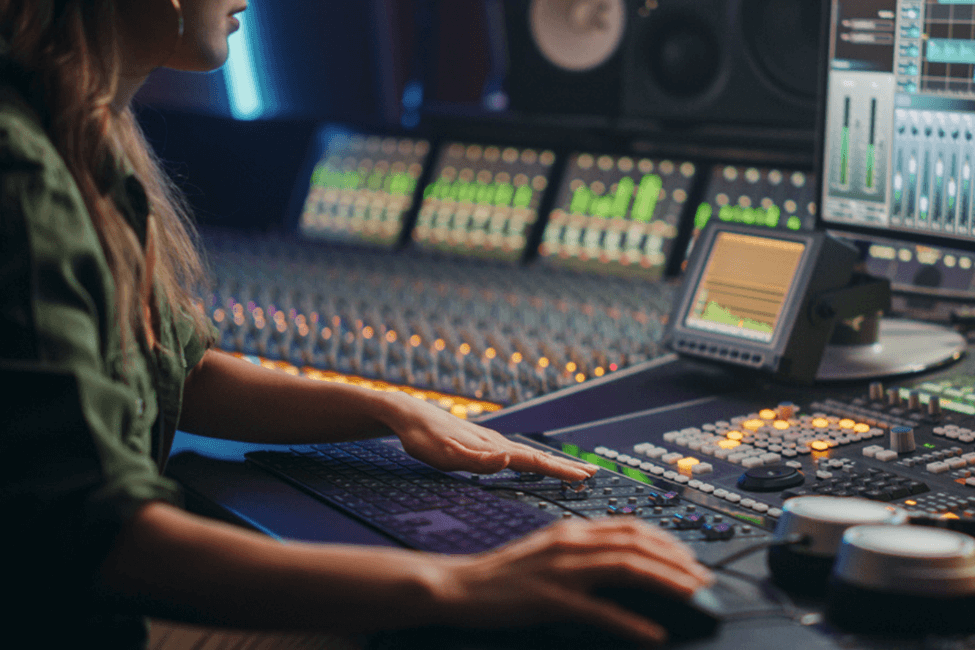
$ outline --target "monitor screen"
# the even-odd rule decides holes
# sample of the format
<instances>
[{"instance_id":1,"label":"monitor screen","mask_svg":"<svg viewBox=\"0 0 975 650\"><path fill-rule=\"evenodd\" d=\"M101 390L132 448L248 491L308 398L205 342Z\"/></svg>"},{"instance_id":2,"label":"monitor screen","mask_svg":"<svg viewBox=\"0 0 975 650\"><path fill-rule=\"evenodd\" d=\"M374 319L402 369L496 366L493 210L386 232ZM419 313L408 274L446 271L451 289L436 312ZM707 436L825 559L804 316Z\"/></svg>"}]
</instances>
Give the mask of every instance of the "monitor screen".
<instances>
[{"instance_id":1,"label":"monitor screen","mask_svg":"<svg viewBox=\"0 0 975 650\"><path fill-rule=\"evenodd\" d=\"M542 197L550 182L556 158L552 151L538 149L450 142L440 148L429 184L424 188L423 199L413 231L413 239L420 249L444 251L464 256L486 257L515 262L524 256L529 238L537 221Z\"/></svg>"},{"instance_id":2,"label":"monitor screen","mask_svg":"<svg viewBox=\"0 0 975 650\"><path fill-rule=\"evenodd\" d=\"M719 232L715 238L694 292L692 302L684 320L685 327L766 343L773 340L807 245L805 241L762 237L733 232Z\"/></svg>"},{"instance_id":3,"label":"monitor screen","mask_svg":"<svg viewBox=\"0 0 975 650\"><path fill-rule=\"evenodd\" d=\"M306 238L334 242L359 243L391 248L400 241L406 219L413 206L414 194L430 149L429 141L405 137L391 137L332 131L324 138L325 148L312 171L307 195L298 222L299 233Z\"/></svg>"},{"instance_id":4,"label":"monitor screen","mask_svg":"<svg viewBox=\"0 0 975 650\"><path fill-rule=\"evenodd\" d=\"M860 232L967 249L975 248L972 180L975 149L975 4L958 0L872 0L861 2L831 1L826 97L821 218L827 227L853 228Z\"/></svg>"},{"instance_id":5,"label":"monitor screen","mask_svg":"<svg viewBox=\"0 0 975 650\"><path fill-rule=\"evenodd\" d=\"M571 154L539 247L539 255L551 264L590 271L655 278L663 275L696 170L694 163L614 155L578 152Z\"/></svg>"}]
</instances>

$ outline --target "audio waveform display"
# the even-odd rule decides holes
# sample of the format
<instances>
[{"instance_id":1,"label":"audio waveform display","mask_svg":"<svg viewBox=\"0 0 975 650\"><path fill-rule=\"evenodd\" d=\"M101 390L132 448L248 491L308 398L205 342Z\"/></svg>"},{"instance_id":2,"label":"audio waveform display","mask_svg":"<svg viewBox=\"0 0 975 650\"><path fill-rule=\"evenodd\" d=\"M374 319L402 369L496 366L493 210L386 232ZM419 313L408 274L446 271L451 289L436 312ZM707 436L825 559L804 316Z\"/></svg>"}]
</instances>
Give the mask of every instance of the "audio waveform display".
<instances>
[{"instance_id":1,"label":"audio waveform display","mask_svg":"<svg viewBox=\"0 0 975 650\"><path fill-rule=\"evenodd\" d=\"M539 255L550 264L619 275L634 275L656 278L663 274L677 232L680 216L696 171L694 163L577 152L571 155L539 246Z\"/></svg>"},{"instance_id":2,"label":"audio waveform display","mask_svg":"<svg viewBox=\"0 0 975 650\"><path fill-rule=\"evenodd\" d=\"M400 240L406 218L412 207L414 193L430 148L428 140L373 136L358 134L341 134L332 138L323 156L313 170L309 191L299 223L299 231L306 237L336 242L367 243L391 248Z\"/></svg>"},{"instance_id":3,"label":"audio waveform display","mask_svg":"<svg viewBox=\"0 0 975 650\"><path fill-rule=\"evenodd\" d=\"M541 199L549 183L556 157L552 151L525 148L490 146L455 142L446 144L440 150L431 182L424 188L423 199L412 237L420 248L515 261L523 256L531 232L537 221Z\"/></svg>"},{"instance_id":4,"label":"audio waveform display","mask_svg":"<svg viewBox=\"0 0 975 650\"><path fill-rule=\"evenodd\" d=\"M716 237L696 291L694 301L685 319L685 326L746 339L769 343L773 340L780 317L806 248L803 242L791 241L726 232L722 232Z\"/></svg>"}]
</instances>

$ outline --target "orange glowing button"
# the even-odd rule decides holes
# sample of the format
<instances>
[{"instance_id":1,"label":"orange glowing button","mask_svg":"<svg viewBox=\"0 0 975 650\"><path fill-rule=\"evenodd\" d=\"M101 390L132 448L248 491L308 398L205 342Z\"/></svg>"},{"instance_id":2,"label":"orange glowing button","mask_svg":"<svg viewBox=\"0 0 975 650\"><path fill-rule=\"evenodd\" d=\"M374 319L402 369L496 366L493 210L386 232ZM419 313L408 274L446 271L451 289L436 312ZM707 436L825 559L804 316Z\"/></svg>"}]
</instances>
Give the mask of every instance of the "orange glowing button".
<instances>
[{"instance_id":1,"label":"orange glowing button","mask_svg":"<svg viewBox=\"0 0 975 650\"><path fill-rule=\"evenodd\" d=\"M867 433L871 428L868 424L864 423L857 423L853 428L854 432L859 433Z\"/></svg>"},{"instance_id":2,"label":"orange glowing button","mask_svg":"<svg viewBox=\"0 0 975 650\"><path fill-rule=\"evenodd\" d=\"M852 429L856 424L854 420L845 418L838 421L838 427L846 429Z\"/></svg>"},{"instance_id":3,"label":"orange glowing button","mask_svg":"<svg viewBox=\"0 0 975 650\"><path fill-rule=\"evenodd\" d=\"M701 463L698 459L691 457L686 457L681 459L677 463L678 469L683 472L690 472L694 465Z\"/></svg>"},{"instance_id":4,"label":"orange glowing button","mask_svg":"<svg viewBox=\"0 0 975 650\"><path fill-rule=\"evenodd\" d=\"M827 441L819 440L814 440L809 445L813 450L820 451L825 451L829 449L829 445Z\"/></svg>"},{"instance_id":5,"label":"orange glowing button","mask_svg":"<svg viewBox=\"0 0 975 650\"><path fill-rule=\"evenodd\" d=\"M729 431L726 435L729 440L739 441L745 436L742 432L735 430Z\"/></svg>"},{"instance_id":6,"label":"orange glowing button","mask_svg":"<svg viewBox=\"0 0 975 650\"><path fill-rule=\"evenodd\" d=\"M718 442L718 446L724 449L732 449L740 445L741 443L735 440L722 440Z\"/></svg>"},{"instance_id":7,"label":"orange glowing button","mask_svg":"<svg viewBox=\"0 0 975 650\"><path fill-rule=\"evenodd\" d=\"M775 429L782 430L788 429L790 426L789 422L782 420L775 420L772 425Z\"/></svg>"},{"instance_id":8,"label":"orange glowing button","mask_svg":"<svg viewBox=\"0 0 975 650\"><path fill-rule=\"evenodd\" d=\"M764 409L759 412L759 417L764 420L772 420L776 419L777 415L775 411L770 409Z\"/></svg>"},{"instance_id":9,"label":"orange glowing button","mask_svg":"<svg viewBox=\"0 0 975 650\"><path fill-rule=\"evenodd\" d=\"M949 512L942 515L942 519L961 519L958 515L954 513Z\"/></svg>"},{"instance_id":10,"label":"orange glowing button","mask_svg":"<svg viewBox=\"0 0 975 650\"><path fill-rule=\"evenodd\" d=\"M824 418L814 418L811 423L813 427L820 428L825 428L829 426L828 420Z\"/></svg>"},{"instance_id":11,"label":"orange glowing button","mask_svg":"<svg viewBox=\"0 0 975 650\"><path fill-rule=\"evenodd\" d=\"M760 428L765 425L764 420L756 419L745 421L742 425L743 427L753 431L757 431Z\"/></svg>"},{"instance_id":12,"label":"orange glowing button","mask_svg":"<svg viewBox=\"0 0 975 650\"><path fill-rule=\"evenodd\" d=\"M917 502L914 500L908 500L904 502L905 505L912 506L917 505Z\"/></svg>"}]
</instances>

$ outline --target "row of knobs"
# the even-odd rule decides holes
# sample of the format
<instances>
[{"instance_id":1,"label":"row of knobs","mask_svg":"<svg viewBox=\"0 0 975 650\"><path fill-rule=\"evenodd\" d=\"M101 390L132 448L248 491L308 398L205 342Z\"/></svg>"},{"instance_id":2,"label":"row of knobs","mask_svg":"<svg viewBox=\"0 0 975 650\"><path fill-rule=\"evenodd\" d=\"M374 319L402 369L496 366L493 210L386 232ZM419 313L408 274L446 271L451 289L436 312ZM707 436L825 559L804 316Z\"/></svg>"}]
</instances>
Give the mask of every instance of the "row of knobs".
<instances>
[{"instance_id":1,"label":"row of knobs","mask_svg":"<svg viewBox=\"0 0 975 650\"><path fill-rule=\"evenodd\" d=\"M245 250L216 245L209 249L218 282L207 303L217 326L220 347L320 368L510 403L527 399L658 356L662 352L656 344L664 329L659 315L666 312L671 295L669 289L634 290L638 285L599 283L599 287L618 290L594 292L579 300L580 281L508 269L500 276L495 270L454 264L421 264L366 255L376 264L366 272L362 255L336 254L335 260L303 259L300 247L269 255L247 255ZM627 307L639 293L649 294L638 312ZM468 277L456 277L458 269L464 270Z\"/></svg>"}]
</instances>

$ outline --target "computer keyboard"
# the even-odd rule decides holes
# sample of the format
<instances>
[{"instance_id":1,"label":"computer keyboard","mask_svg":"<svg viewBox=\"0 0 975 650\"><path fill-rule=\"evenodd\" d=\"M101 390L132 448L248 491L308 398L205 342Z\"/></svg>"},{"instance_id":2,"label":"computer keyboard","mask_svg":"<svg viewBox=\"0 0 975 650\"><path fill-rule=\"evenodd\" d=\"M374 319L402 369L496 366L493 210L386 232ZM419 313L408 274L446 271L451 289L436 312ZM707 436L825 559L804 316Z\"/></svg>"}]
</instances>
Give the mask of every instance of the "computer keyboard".
<instances>
[{"instance_id":1,"label":"computer keyboard","mask_svg":"<svg viewBox=\"0 0 975 650\"><path fill-rule=\"evenodd\" d=\"M247 453L247 459L294 484L324 501L352 515L412 548L439 553L473 553L489 549L542 527L560 517L484 489L474 483L439 471L407 455L395 446L376 440L294 447L289 452L261 451Z\"/></svg>"},{"instance_id":2,"label":"computer keyboard","mask_svg":"<svg viewBox=\"0 0 975 650\"><path fill-rule=\"evenodd\" d=\"M317 498L375 528L408 547L431 552L458 554L484 551L520 537L562 518L634 517L667 529L684 542L709 546L733 540L749 543L767 537L767 531L725 517L699 503L688 501L683 487L600 458L602 466L590 480L571 484L537 474L516 472L509 469L484 477L463 472L443 473L409 456L394 438L376 440L297 446L285 451L257 451L246 454L247 459ZM550 449L523 437L515 436L521 443Z\"/></svg>"}]
</instances>

